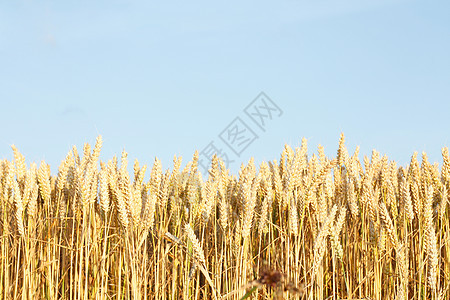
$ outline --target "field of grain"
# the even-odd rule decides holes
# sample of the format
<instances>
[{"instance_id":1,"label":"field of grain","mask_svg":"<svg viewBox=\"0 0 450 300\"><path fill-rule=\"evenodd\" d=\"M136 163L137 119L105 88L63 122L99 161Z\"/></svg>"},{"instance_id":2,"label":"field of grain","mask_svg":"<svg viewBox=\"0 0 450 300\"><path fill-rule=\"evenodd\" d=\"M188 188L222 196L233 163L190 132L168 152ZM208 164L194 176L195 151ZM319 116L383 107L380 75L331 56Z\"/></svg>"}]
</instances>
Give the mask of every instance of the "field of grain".
<instances>
[{"instance_id":1,"label":"field of grain","mask_svg":"<svg viewBox=\"0 0 450 300\"><path fill-rule=\"evenodd\" d=\"M164 171L159 160L155 160L148 180L144 180L147 168L134 161L134 174L128 174L127 152L106 162L98 161L103 139L99 136L94 147L86 143L81 155L74 146L59 167L57 175L53 177L46 162L26 164L22 154L13 145L14 160L0 160L0 299L450 299L450 211L449 207L450 161L448 149L442 148L443 166L430 163L423 152L420 158L414 153L408 166L401 167L376 151L360 160L358 147L350 156L341 135L336 157L328 158L320 146L315 154L308 156L307 141L303 139L300 147L293 149L286 144L279 159L255 166L253 159L241 167L238 176L232 175L219 158L213 157L209 174L200 174L198 167L198 153L181 169L182 158L175 157L172 168Z\"/></svg>"}]
</instances>

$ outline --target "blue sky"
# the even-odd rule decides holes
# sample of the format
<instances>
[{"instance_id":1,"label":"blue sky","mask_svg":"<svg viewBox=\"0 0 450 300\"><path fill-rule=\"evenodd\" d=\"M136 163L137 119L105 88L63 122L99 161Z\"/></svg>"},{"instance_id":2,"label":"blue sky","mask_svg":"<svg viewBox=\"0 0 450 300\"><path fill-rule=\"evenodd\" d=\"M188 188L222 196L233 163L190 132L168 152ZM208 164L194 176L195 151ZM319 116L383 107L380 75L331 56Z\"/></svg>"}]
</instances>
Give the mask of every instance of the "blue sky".
<instances>
[{"instance_id":1,"label":"blue sky","mask_svg":"<svg viewBox=\"0 0 450 300\"><path fill-rule=\"evenodd\" d=\"M171 167L173 155L181 155L186 163L197 148L201 152L211 141L232 159L231 170L236 173L240 163L254 156L256 161L278 159L285 143L298 147L303 136L308 139L310 155L322 144L328 156L335 155L340 133L344 131L350 153L359 144L361 158L376 149L402 165L408 163L413 152L427 151L430 160L441 162L440 148L450 145L450 25L448 1L350 0L229 1L225 2L201 1L5 1L0 6L0 96L2 112L0 119L0 158L12 158L11 144L15 144L30 162L44 160L51 164L53 174L73 144L81 150L84 142L94 143L98 133L104 138L102 159L106 160L126 149L132 162L136 157L142 163L151 165L155 157L161 158L164 169ZM237 116L258 136L237 156L218 136ZM263 91L282 110L267 120L264 132L243 111Z\"/></svg>"}]
</instances>

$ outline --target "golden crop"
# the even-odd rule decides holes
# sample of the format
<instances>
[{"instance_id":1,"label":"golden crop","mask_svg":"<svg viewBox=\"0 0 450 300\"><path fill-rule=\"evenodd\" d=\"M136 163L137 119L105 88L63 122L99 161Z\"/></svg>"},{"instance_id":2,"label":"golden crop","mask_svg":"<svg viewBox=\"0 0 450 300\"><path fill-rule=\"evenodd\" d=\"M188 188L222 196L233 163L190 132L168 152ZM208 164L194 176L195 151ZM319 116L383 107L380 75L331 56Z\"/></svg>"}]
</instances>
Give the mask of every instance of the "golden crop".
<instances>
[{"instance_id":1,"label":"golden crop","mask_svg":"<svg viewBox=\"0 0 450 300\"><path fill-rule=\"evenodd\" d=\"M134 162L134 175L127 172L127 154L123 151L120 161L115 157L107 162L98 162L102 141L100 136L93 149L86 143L81 157L74 146L60 166L57 176L52 176L46 163L26 165L23 155L13 145L14 161L0 160L0 299L245 299L367 299L450 299L450 213L449 209L450 161L448 149L442 148L443 165L431 164L423 152L420 163L415 152L408 166L400 167L375 151L361 162L357 150L350 157L341 136L336 158L326 158L322 147L309 158L307 154L307 143L304 138L300 147L293 149L286 145L279 160L264 162L257 168L252 159L241 168L237 177L230 174L220 159L214 156L209 174L204 178L198 170L198 152L181 170L181 158L175 157L173 169L164 171L159 160L155 160L148 181L144 180L146 167Z\"/></svg>"}]
</instances>

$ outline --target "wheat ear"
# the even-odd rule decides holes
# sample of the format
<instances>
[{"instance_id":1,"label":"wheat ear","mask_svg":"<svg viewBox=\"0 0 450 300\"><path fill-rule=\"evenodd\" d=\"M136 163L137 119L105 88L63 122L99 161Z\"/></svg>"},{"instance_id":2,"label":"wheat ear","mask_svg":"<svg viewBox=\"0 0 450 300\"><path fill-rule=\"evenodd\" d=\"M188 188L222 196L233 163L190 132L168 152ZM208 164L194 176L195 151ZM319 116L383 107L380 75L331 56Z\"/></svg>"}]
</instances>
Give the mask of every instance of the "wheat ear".
<instances>
[{"instance_id":1,"label":"wheat ear","mask_svg":"<svg viewBox=\"0 0 450 300\"><path fill-rule=\"evenodd\" d=\"M187 237L187 238L191 244L193 249L193 253L194 257L196 260L204 265L206 264L206 262L203 250L198 239L195 234L190 224L186 223L184 226L184 231Z\"/></svg>"}]
</instances>

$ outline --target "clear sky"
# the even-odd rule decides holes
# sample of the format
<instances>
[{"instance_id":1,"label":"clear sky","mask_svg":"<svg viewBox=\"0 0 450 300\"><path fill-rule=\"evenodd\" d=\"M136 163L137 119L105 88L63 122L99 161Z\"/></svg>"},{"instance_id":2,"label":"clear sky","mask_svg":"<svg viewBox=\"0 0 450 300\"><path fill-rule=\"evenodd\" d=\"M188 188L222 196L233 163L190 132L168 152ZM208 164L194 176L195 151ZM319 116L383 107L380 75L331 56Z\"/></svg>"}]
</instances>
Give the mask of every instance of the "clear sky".
<instances>
[{"instance_id":1,"label":"clear sky","mask_svg":"<svg viewBox=\"0 0 450 300\"><path fill-rule=\"evenodd\" d=\"M340 131L345 133L349 151L360 145L360 158L376 149L401 165L408 163L413 152L427 151L430 160L441 162L441 148L450 144L450 1L361 0L217 1L135 1L131 0L87 1L18 1L3 1L0 5L0 158L12 158L11 144L15 144L30 162L44 160L51 164L53 174L73 144L81 151L84 142L94 143L97 135L102 134L104 141L101 159L106 160L126 149L131 163L137 157L142 164L152 165L155 157L161 158L164 169L171 168L173 155L181 155L186 163L196 149L203 151L211 142L233 161L229 166L235 174L240 164L254 155L256 161L278 159L285 143L298 147L303 136L308 139L310 155L322 144L327 155L336 155ZM255 107L259 109L260 118L250 113ZM262 91L271 100L258 98L253 102ZM258 127L257 121L265 120L264 126ZM280 110L267 110L275 104Z\"/></svg>"}]
</instances>

